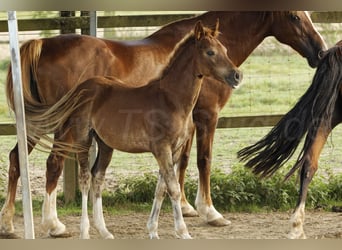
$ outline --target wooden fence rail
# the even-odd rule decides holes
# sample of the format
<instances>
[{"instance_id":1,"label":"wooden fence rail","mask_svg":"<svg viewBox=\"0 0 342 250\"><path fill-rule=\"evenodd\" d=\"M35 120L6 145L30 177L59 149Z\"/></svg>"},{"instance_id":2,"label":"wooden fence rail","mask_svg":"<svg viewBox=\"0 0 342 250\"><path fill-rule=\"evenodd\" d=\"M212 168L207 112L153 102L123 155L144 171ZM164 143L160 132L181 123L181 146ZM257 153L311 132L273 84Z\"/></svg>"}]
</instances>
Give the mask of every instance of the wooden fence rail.
<instances>
[{"instance_id":1,"label":"wooden fence rail","mask_svg":"<svg viewBox=\"0 0 342 250\"><path fill-rule=\"evenodd\" d=\"M148 15L126 16L98 16L98 28L127 27L137 27L160 26L173 21L194 16L193 14L166 14L161 15ZM67 28L76 29L89 28L90 18L87 16L79 16L75 17L63 17L49 18L27 19L18 20L18 25L19 31L53 30L59 30ZM311 16L314 23L342 23L342 12L313 12ZM7 22L5 19L0 22L0 32L8 32Z\"/></svg>"},{"instance_id":2,"label":"wooden fence rail","mask_svg":"<svg viewBox=\"0 0 342 250\"><path fill-rule=\"evenodd\" d=\"M260 127L270 127L276 125L277 122L281 119L283 115L259 115L257 116L247 116L225 117L220 117L218 121L217 128L221 129L226 128L237 128ZM16 125L13 123L0 123L0 136L7 135L16 135Z\"/></svg>"}]
</instances>

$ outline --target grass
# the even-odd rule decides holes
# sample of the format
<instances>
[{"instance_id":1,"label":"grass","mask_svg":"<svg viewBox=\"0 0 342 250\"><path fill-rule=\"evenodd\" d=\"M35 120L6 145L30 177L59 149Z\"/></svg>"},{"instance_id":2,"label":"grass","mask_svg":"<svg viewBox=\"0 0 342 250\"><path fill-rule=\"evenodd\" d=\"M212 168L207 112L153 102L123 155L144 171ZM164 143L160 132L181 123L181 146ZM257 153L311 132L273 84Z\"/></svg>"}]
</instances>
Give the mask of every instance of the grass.
<instances>
[{"instance_id":1,"label":"grass","mask_svg":"<svg viewBox=\"0 0 342 250\"><path fill-rule=\"evenodd\" d=\"M265 179L260 179L240 165L241 166L234 166L230 174L226 174L218 169L212 171L211 181L212 189L212 198L216 208L220 211L235 212L254 212L277 211L288 211L293 208L297 200L298 186L295 177L286 182L283 182L284 173L288 170L286 168L275 174L273 178ZM103 196L103 204L106 212L112 214L125 214L137 212L148 212L151 208L153 197L154 189L157 179L154 174L144 174L144 176L136 176L132 178L128 178L113 192L104 191ZM342 175L331 175L326 178L318 175L311 183L306 204L307 209L322 209L331 211L332 206L342 206L342 190L341 192ZM60 216L67 215L81 216L81 195L79 192L76 199L72 204L65 204L63 195L58 195L58 208ZM187 178L186 189L190 199L194 199L197 187L197 181L191 178ZM42 200L34 199L33 208L35 215L38 215L41 210ZM171 204L168 198L166 198L162 208L167 211L171 211ZM16 202L16 209L20 215L22 212L22 202ZM0 206L4 199L0 197Z\"/></svg>"}]
</instances>

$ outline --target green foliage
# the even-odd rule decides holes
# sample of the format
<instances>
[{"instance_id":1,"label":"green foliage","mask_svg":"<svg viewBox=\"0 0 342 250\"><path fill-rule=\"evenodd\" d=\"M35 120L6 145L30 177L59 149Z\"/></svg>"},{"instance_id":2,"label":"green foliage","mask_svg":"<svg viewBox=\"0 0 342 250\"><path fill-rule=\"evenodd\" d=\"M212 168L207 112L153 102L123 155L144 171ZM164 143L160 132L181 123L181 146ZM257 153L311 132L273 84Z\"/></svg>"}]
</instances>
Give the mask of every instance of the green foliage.
<instances>
[{"instance_id":1,"label":"green foliage","mask_svg":"<svg viewBox=\"0 0 342 250\"><path fill-rule=\"evenodd\" d=\"M10 63L10 62L9 58L8 60L4 60L0 61L0 71L6 71L7 72L8 67Z\"/></svg>"},{"instance_id":2,"label":"green foliage","mask_svg":"<svg viewBox=\"0 0 342 250\"><path fill-rule=\"evenodd\" d=\"M118 188L114 191L113 196L114 205L117 203L133 202L134 203L138 202L143 203L152 203L154 197L154 193L157 181L157 176L154 174L150 174L146 173L141 176L135 176L131 178L127 179L126 178L120 183Z\"/></svg>"},{"instance_id":3,"label":"green foliage","mask_svg":"<svg viewBox=\"0 0 342 250\"><path fill-rule=\"evenodd\" d=\"M329 194L330 199L331 199L335 201L342 201L342 174L337 175L331 174L329 176L329 181L327 185L327 187Z\"/></svg>"},{"instance_id":4,"label":"green foliage","mask_svg":"<svg viewBox=\"0 0 342 250\"><path fill-rule=\"evenodd\" d=\"M296 195L296 188L293 182L283 182L283 176L277 175L272 178L265 180L259 178L249 171L240 166L238 166L233 168L231 173L227 175L219 170L214 171L211 178L212 196L214 204L218 208L230 211L248 211L252 208L258 207L265 209L287 209L292 206L295 199L294 192Z\"/></svg>"},{"instance_id":5,"label":"green foliage","mask_svg":"<svg viewBox=\"0 0 342 250\"><path fill-rule=\"evenodd\" d=\"M213 202L216 208L222 211L237 212L274 211L274 210L283 211L293 209L298 198L298 182L296 176L285 182L284 181L284 172L280 171L270 178L266 179L261 179L253 174L247 169L241 166L235 166L229 174L224 173L218 169L213 169L211 177L211 190ZM152 173L145 173L144 175L127 178L121 180L116 190L112 192L105 191L103 194L103 205L106 211L112 214L123 213L128 213L136 211L149 211L151 207L154 196L155 187L157 182L157 176ZM332 175L327 178L320 176L315 176L309 187L308 195L306 205L308 209L322 208L326 210L330 210L332 205L341 205L342 195L342 174L337 175ZM81 213L81 193L78 191L75 202L69 204L65 204L63 195L59 195L57 201L57 205L60 215L72 215L79 216ZM189 201L194 201L197 190L197 180L193 178L187 178L185 189ZM37 215L41 213L42 200L33 200L33 209ZM22 206L21 202L16 202L16 209L20 215L22 212ZM166 209L171 210L169 199L165 199ZM0 205L2 208L5 198L0 196Z\"/></svg>"},{"instance_id":6,"label":"green foliage","mask_svg":"<svg viewBox=\"0 0 342 250\"><path fill-rule=\"evenodd\" d=\"M211 173L211 193L213 202L216 208L221 210L233 212L238 211L273 210L279 210L283 211L294 208L298 197L299 182L296 176L292 177L288 181L284 181L284 177L287 169L281 170L268 179L261 179L243 166L239 165L233 167L231 173L227 174L218 169L213 169ZM123 180L118 187L113 193L106 193L104 196L104 206L115 207L119 205L132 203L135 204L151 205L154 197L154 193L157 180L157 176L153 174L147 173L144 175ZM342 199L342 175L335 175L328 178L320 176L315 176L309 187L307 202L307 208L329 208L330 204ZM197 179L186 177L185 191L190 202L195 200L195 196L197 191Z\"/></svg>"}]
</instances>

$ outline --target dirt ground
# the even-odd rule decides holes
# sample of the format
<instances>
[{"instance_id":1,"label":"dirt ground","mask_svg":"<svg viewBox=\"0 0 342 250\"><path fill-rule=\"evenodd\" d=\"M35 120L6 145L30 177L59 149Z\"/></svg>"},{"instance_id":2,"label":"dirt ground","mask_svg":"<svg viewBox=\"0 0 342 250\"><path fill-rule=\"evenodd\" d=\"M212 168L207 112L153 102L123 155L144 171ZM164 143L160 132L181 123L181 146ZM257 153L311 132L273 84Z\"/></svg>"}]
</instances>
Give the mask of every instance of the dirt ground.
<instances>
[{"instance_id":1,"label":"dirt ground","mask_svg":"<svg viewBox=\"0 0 342 250\"><path fill-rule=\"evenodd\" d=\"M225 213L224 217L232 221L231 225L224 227L214 227L207 225L200 217L184 218L191 235L194 239L285 239L289 229L289 219L292 212L272 212L268 213ZM304 229L309 239L321 239L325 238L342 239L342 213L317 211L306 211L306 215ZM114 235L115 239L148 239L148 235L146 225L149 213L132 213L124 215L113 215L105 214L105 218L106 224L110 232ZM159 222L159 235L161 239L176 239L174 231L173 217L171 212L161 211ZM79 239L79 231L80 216L59 216L61 222L65 224L67 228L67 233L64 238L67 239ZM30 171L30 175L32 179L31 186L33 196L42 197L44 193L44 177L45 169ZM24 238L24 222L23 217L16 215L14 221L15 231L16 235L0 235L0 238L11 238L15 237L20 238ZM34 217L35 229L35 237L38 239L53 239L46 234L42 229L40 225L41 219L41 215ZM92 224L91 210L89 208L89 214L91 225L90 235L91 239L102 239ZM111 188L115 185L114 178L107 178L112 181L106 183L107 188ZM58 188L59 192L62 192L63 178L60 178ZM19 183L17 198L20 199L20 181ZM110 170L108 175L114 174Z\"/></svg>"},{"instance_id":2,"label":"dirt ground","mask_svg":"<svg viewBox=\"0 0 342 250\"><path fill-rule=\"evenodd\" d=\"M228 213L223 215L231 220L232 224L225 227L213 227L206 224L198 217L184 218L190 233L194 239L285 239L289 228L288 222L290 215L289 213L271 212L273 213ZM314 211L316 212L306 212L305 229L306 234L309 239L342 239L342 213ZM115 239L148 239L148 234L146 228L146 224L148 217L148 213L134 213L125 215L105 216L107 226L110 232L114 235ZM159 221L159 235L161 239L176 239L173 228L173 218L171 213L162 212ZM63 223L67 225L67 233L64 238L67 239L79 239L79 226L80 218L76 216L59 217ZM44 233L40 226L40 218L35 217L35 237L38 239L53 239ZM14 221L15 225L16 237L20 238L24 237L23 223L23 218L16 216ZM90 236L93 239L102 239L91 223ZM10 238L14 235L9 237L3 236L0 238Z\"/></svg>"}]
</instances>

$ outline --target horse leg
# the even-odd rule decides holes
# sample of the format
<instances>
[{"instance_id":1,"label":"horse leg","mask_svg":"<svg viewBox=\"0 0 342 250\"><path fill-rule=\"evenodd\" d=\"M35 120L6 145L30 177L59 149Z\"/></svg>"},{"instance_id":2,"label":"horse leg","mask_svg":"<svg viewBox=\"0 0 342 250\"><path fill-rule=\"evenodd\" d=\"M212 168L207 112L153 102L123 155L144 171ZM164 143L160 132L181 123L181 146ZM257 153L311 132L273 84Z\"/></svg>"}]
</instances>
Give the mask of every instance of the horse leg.
<instances>
[{"instance_id":1,"label":"horse leg","mask_svg":"<svg viewBox=\"0 0 342 250\"><path fill-rule=\"evenodd\" d=\"M176 235L183 239L190 239L191 237L189 234L182 214L180 201L181 197L180 187L175 174L173 162L173 157L171 154L171 149L167 146L163 147L163 145L159 145L158 149L153 151L159 165L161 178L159 180L159 184L156 191L162 192L164 188L161 179L162 178L164 180L168 194L171 200L173 210ZM159 205L153 206L158 208Z\"/></svg>"},{"instance_id":2,"label":"horse leg","mask_svg":"<svg viewBox=\"0 0 342 250\"><path fill-rule=\"evenodd\" d=\"M46 191L42 207L42 226L49 235L54 236L63 235L61 234L65 233L66 228L64 224L59 221L57 214L56 204L57 198L57 193L56 188L58 179L63 169L64 163L64 157L58 156L53 153L51 153L48 158L47 162L46 181Z\"/></svg>"},{"instance_id":3,"label":"horse leg","mask_svg":"<svg viewBox=\"0 0 342 250\"><path fill-rule=\"evenodd\" d=\"M287 238L298 239L300 238L305 239L306 237L303 228L304 221L305 215L305 204L307 196L308 187L318 167L318 159L322 149L325 143L327 138L327 133L322 133L320 129L317 134L314 142L312 146L303 158L304 163L301 169L300 178L300 185L299 198L295 209L292 215L290 220L291 228Z\"/></svg>"},{"instance_id":4,"label":"horse leg","mask_svg":"<svg viewBox=\"0 0 342 250\"><path fill-rule=\"evenodd\" d=\"M304 221L305 217L305 204L307 196L308 190L309 185L314 175L318 168L318 163L319 157L324 146L330 133L332 128L321 127L318 131L313 143L309 150L306 152L304 152L303 161L304 161L303 165L301 169L300 178L300 186L298 202L290 220L290 231L287 238L293 239L306 238L303 228ZM336 122L333 127L337 125Z\"/></svg>"},{"instance_id":5,"label":"horse leg","mask_svg":"<svg viewBox=\"0 0 342 250\"><path fill-rule=\"evenodd\" d=\"M194 217L199 215L192 205L188 202L186 197L184 188L185 176L185 171L188 165L189 160L190 156L190 153L192 145L193 136L195 131L195 127L193 127L193 131L192 131L190 139L187 141L185 145L181 155L180 164L177 165L177 173L181 191L181 204L182 212L183 216L188 217Z\"/></svg>"},{"instance_id":6,"label":"horse leg","mask_svg":"<svg viewBox=\"0 0 342 250\"><path fill-rule=\"evenodd\" d=\"M0 214L0 234L10 234L14 233L13 219L15 212L15 200L18 180L20 176L19 156L18 149L18 143L10 152L9 157L10 164L8 172L8 183L7 194L6 199ZM35 143L29 142L28 145L28 153L30 154L32 151Z\"/></svg>"},{"instance_id":7,"label":"horse leg","mask_svg":"<svg viewBox=\"0 0 342 250\"><path fill-rule=\"evenodd\" d=\"M82 211L80 227L80 238L83 239L88 239L90 238L89 233L90 224L88 214L88 198L91 182L91 174L90 170L88 166L89 165L88 158L88 152L80 152L82 153L78 153L79 169L79 184L80 190L82 194Z\"/></svg>"},{"instance_id":8,"label":"horse leg","mask_svg":"<svg viewBox=\"0 0 342 250\"><path fill-rule=\"evenodd\" d=\"M304 151L303 160L304 162L301 169L300 178L300 184L299 197L294 211L290 219L290 231L287 238L293 239L306 238L303 228L304 221L305 215L305 204L307 196L308 191L308 187L314 175L318 168L318 163L319 157L324 146L330 133L335 126L342 122L342 110L338 107L341 107L342 103L341 97L336 102L334 111L332 115L331 122L331 126L329 127L321 125L317 132L312 145L305 153Z\"/></svg>"},{"instance_id":9,"label":"horse leg","mask_svg":"<svg viewBox=\"0 0 342 250\"><path fill-rule=\"evenodd\" d=\"M222 215L215 209L211 199L210 186L210 175L212 154L212 150L214 135L218 119L218 114L202 114L198 112L194 116L196 128L197 150L197 164L199 172L199 180L197 194L195 204L200 217L204 218L209 225L216 226L226 226L232 223L228 220L224 219Z\"/></svg>"},{"instance_id":10,"label":"horse leg","mask_svg":"<svg viewBox=\"0 0 342 250\"><path fill-rule=\"evenodd\" d=\"M155 195L150 215L147 223L147 227L149 234L150 239L159 239L158 231L158 220L162 204L165 197L166 191L166 185L164 180L161 174L159 173L158 181L156 187L155 191Z\"/></svg>"},{"instance_id":11,"label":"horse leg","mask_svg":"<svg viewBox=\"0 0 342 250\"><path fill-rule=\"evenodd\" d=\"M114 236L110 233L106 227L105 222L103 215L102 200L102 193L104 180L105 176L105 172L110 162L112 157L113 149L109 147L100 140L100 138L97 138L98 148L98 152L96 160L93 167L91 171L93 178L92 177L93 197L93 214L94 222L95 226L100 234L104 239L114 239Z\"/></svg>"},{"instance_id":12,"label":"horse leg","mask_svg":"<svg viewBox=\"0 0 342 250\"><path fill-rule=\"evenodd\" d=\"M47 233L51 236L57 236L61 235L65 233L66 229L65 225L58 220L57 209L57 203L56 205L57 197L57 193L56 189L58 180L62 172L64 165L64 157L53 152L56 147L54 144L53 149L49 156L47 161L46 180L46 192L43 203L42 208L42 226ZM59 136L56 134L55 139ZM64 154L68 154L65 151Z\"/></svg>"}]
</instances>

